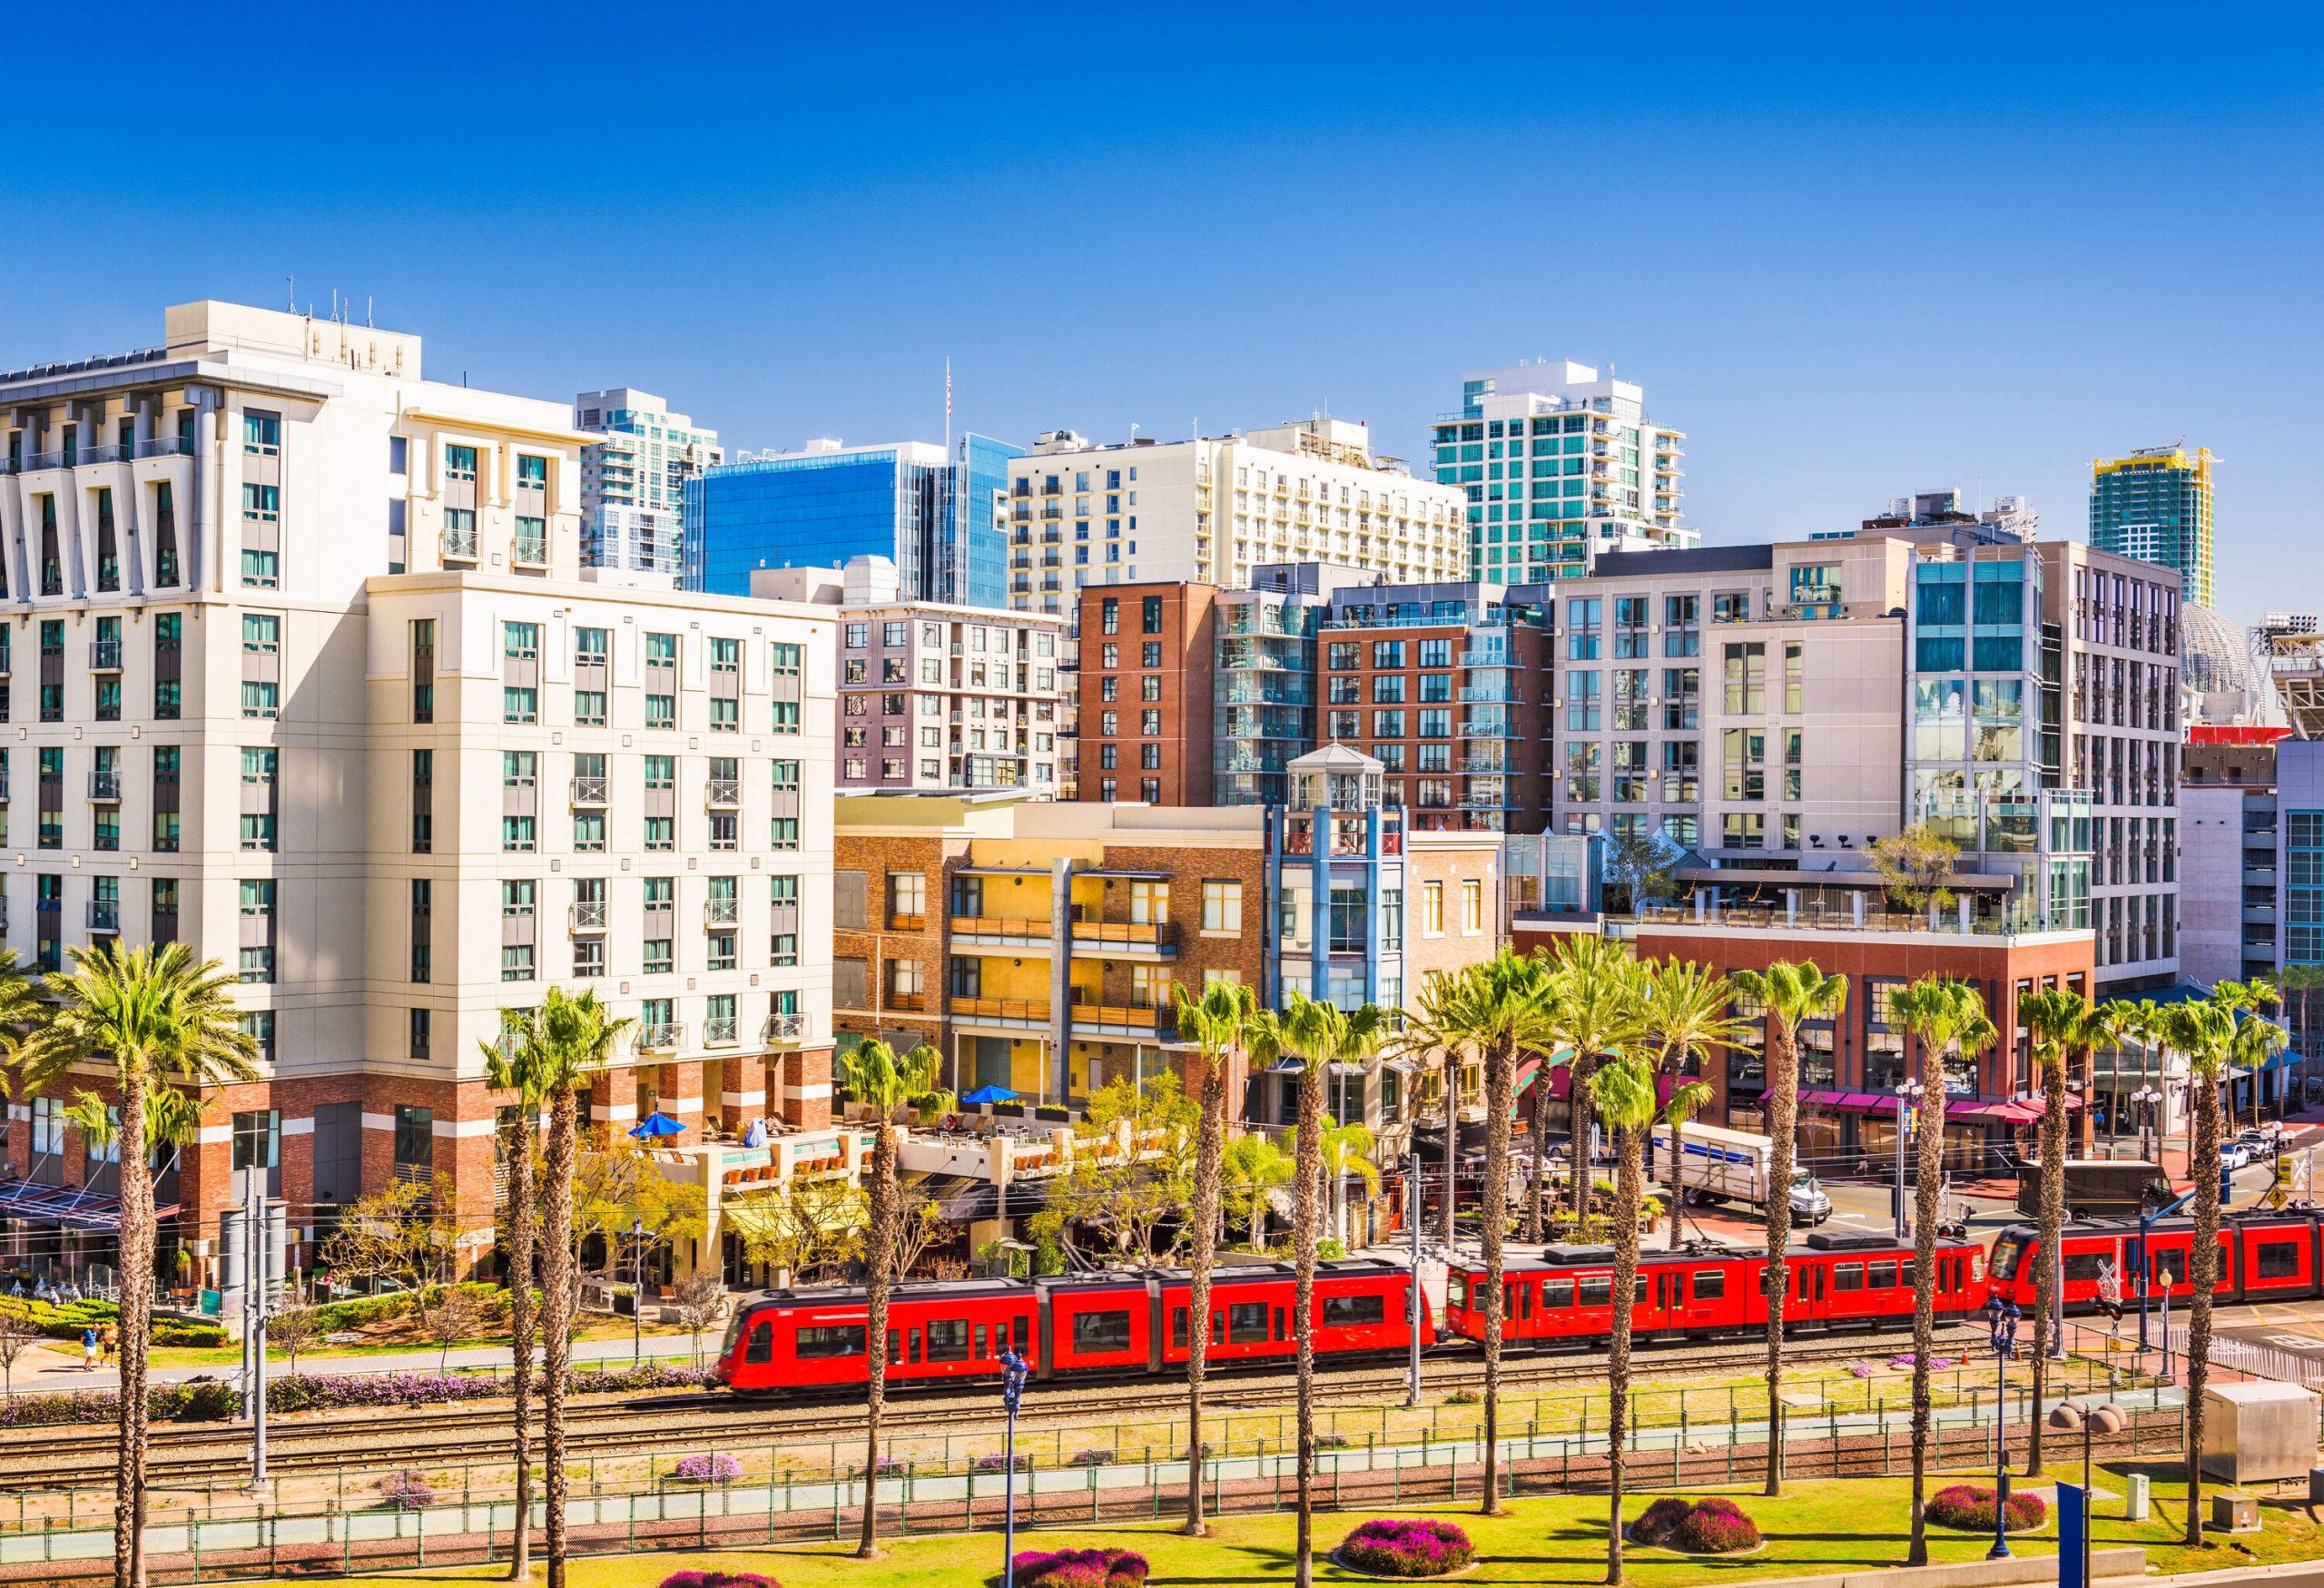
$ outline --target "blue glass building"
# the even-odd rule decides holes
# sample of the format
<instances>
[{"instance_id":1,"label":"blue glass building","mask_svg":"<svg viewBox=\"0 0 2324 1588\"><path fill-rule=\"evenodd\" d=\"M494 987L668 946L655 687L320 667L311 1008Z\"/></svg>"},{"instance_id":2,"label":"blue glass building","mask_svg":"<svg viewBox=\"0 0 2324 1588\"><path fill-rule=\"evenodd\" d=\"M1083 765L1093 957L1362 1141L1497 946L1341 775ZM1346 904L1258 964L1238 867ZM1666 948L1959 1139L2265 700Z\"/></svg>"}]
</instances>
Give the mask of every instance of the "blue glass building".
<instances>
[{"instance_id":1,"label":"blue glass building","mask_svg":"<svg viewBox=\"0 0 2324 1588\"><path fill-rule=\"evenodd\" d=\"M683 530L684 587L720 594L747 594L751 569L768 567L838 567L858 554L889 557L896 565L904 598L998 607L1006 607L1006 533L1000 518L1009 464L1022 449L973 433L960 438L949 464L942 448L917 442L848 449L829 443L804 452L741 460L713 469L685 488Z\"/></svg>"}]
</instances>

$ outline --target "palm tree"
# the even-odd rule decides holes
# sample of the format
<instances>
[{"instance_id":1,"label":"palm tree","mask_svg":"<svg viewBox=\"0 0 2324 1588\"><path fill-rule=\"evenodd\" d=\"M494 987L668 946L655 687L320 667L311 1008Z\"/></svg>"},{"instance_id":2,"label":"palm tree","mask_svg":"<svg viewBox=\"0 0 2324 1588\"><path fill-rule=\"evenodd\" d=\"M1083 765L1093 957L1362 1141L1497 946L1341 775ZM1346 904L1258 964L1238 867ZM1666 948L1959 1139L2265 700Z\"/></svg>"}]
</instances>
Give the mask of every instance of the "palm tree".
<instances>
[{"instance_id":1,"label":"palm tree","mask_svg":"<svg viewBox=\"0 0 2324 1588\"><path fill-rule=\"evenodd\" d=\"M1684 1188L1681 1157L1683 1124L1707 1105L1712 1093L1701 1083L1679 1083L1691 1062L1706 1058L1712 1048L1730 1046L1745 1038L1748 1027L1729 1013L1735 991L1725 977L1705 966L1689 962L1664 962L1649 968L1640 1017L1656 1074L1673 1077L1675 1090L1659 1121L1670 1127L1670 1147L1669 1246L1675 1249L1680 1241Z\"/></svg>"},{"instance_id":2,"label":"palm tree","mask_svg":"<svg viewBox=\"0 0 2324 1588\"><path fill-rule=\"evenodd\" d=\"M541 1311L546 1482L545 1546L548 1588L565 1588L566 1492L565 1403L577 1299L574 1221L574 1179L579 1091L609 1063L615 1041L634 1023L629 1018L615 1018L591 988L575 997L551 985L533 1019L539 1086L549 1105L549 1125L544 1159L546 1183L542 1189L543 1302Z\"/></svg>"},{"instance_id":3,"label":"palm tree","mask_svg":"<svg viewBox=\"0 0 2324 1588\"><path fill-rule=\"evenodd\" d=\"M41 1090L83 1063L107 1067L118 1100L121 1378L115 1538L116 1588L142 1588L144 1577L143 1529L148 1449L146 1370L155 1278L153 1189L150 1159L152 1099L158 1090L180 1082L198 1087L260 1079L255 1039L242 1027L231 991L236 980L216 962L199 962L182 942L129 948L111 942L68 948L72 970L45 979L44 992L57 1001L51 1015L23 1041L22 1058L29 1090ZM14 996L0 994L0 1009Z\"/></svg>"},{"instance_id":4,"label":"palm tree","mask_svg":"<svg viewBox=\"0 0 2324 1588\"><path fill-rule=\"evenodd\" d=\"M1764 1277L1768 1312L1766 1382L1769 1434L1764 1493L1772 1497L1781 1493L1783 1318L1788 1294L1787 1252L1797 1137L1797 1029L1805 1021L1835 1016L1845 1005L1848 982L1843 975L1824 973L1813 962L1777 962L1763 972L1738 971L1729 978L1735 991L1760 1004L1765 1017L1764 1071L1767 1129L1771 1141L1769 1178L1765 1204L1768 1256Z\"/></svg>"},{"instance_id":5,"label":"palm tree","mask_svg":"<svg viewBox=\"0 0 2324 1588\"><path fill-rule=\"evenodd\" d=\"M1346 1182L1351 1174L1364 1185L1367 1198L1378 1196L1382 1179L1381 1171L1373 1156L1376 1146L1374 1132L1360 1119L1343 1123L1327 1111L1322 1120L1321 1158L1328 1166L1332 1183L1331 1211L1333 1226L1332 1237L1344 1248L1349 1244L1349 1212L1346 1197Z\"/></svg>"},{"instance_id":6,"label":"palm tree","mask_svg":"<svg viewBox=\"0 0 2324 1588\"><path fill-rule=\"evenodd\" d=\"M957 1107L953 1094L940 1084L943 1055L925 1043L900 1059L889 1043L872 1038L841 1056L843 1084L850 1097L871 1110L874 1123L870 1238L866 1258L868 1381L865 1494L857 1559L879 1560L876 1494L887 1364L888 1312L896 1249L897 1155L896 1115L907 1109L946 1114Z\"/></svg>"},{"instance_id":7,"label":"palm tree","mask_svg":"<svg viewBox=\"0 0 2324 1588\"><path fill-rule=\"evenodd\" d=\"M2299 1069L2303 1094L2308 1075L2308 1061L2314 1052L2313 994L2324 985L2324 965L2286 965L2280 968L2277 985L2285 995L2297 998L2297 1019L2292 1024L2294 1046L2300 1056Z\"/></svg>"},{"instance_id":8,"label":"palm tree","mask_svg":"<svg viewBox=\"0 0 2324 1588\"><path fill-rule=\"evenodd\" d=\"M2193 1233L2186 1278L2191 1288L2186 1359L2187 1494L2185 1543L2191 1549L2201 1544L2201 1450L2203 1430L2213 1291L2217 1282L2221 1199L2220 1178L2221 1087L2235 1040L2237 1018L2233 1001L2215 990L2211 997L2162 1007L2156 1013L2150 1031L2169 1050L2175 1049L2187 1057L2192 1128L2188 1163L2193 1184Z\"/></svg>"},{"instance_id":9,"label":"palm tree","mask_svg":"<svg viewBox=\"0 0 2324 1588\"><path fill-rule=\"evenodd\" d=\"M1206 1534L1202 1488L1202 1405L1208 1343L1211 1287L1221 1209L1228 1080L1227 1058L1242 1045L1256 1001L1250 987L1217 981L1204 987L1199 996L1190 995L1185 982L1172 983L1178 1038L1194 1045L1203 1064L1199 1102L1187 1330L1188 1432L1188 1488L1184 1532L1192 1537Z\"/></svg>"},{"instance_id":10,"label":"palm tree","mask_svg":"<svg viewBox=\"0 0 2324 1588\"><path fill-rule=\"evenodd\" d=\"M1998 1036L1974 986L1962 981L1925 975L1894 995L1894 1017L1920 1040L1922 1093L1916 1119L1915 1295L1912 1445L1912 1531L1908 1564L1925 1565L1928 1557L1924 1506L1928 1435L1932 1417L1931 1360L1934 1346L1935 1251L1942 1181L1945 1097L1944 1055L1956 1045L1965 1059L1973 1059Z\"/></svg>"},{"instance_id":11,"label":"palm tree","mask_svg":"<svg viewBox=\"0 0 2324 1588\"><path fill-rule=\"evenodd\" d=\"M1610 1492L1606 1583L1620 1583L1623 1571L1623 1504L1632 1321L1640 1243L1640 1208L1644 1196L1644 1160L1647 1134L1656 1117L1655 1059L1631 1049L1612 1055L1597 1068L1590 1081L1596 1112L1615 1138L1618 1154L1612 1230L1614 1238L1613 1324L1609 1359L1610 1391L1608 1425Z\"/></svg>"},{"instance_id":12,"label":"palm tree","mask_svg":"<svg viewBox=\"0 0 2324 1588\"><path fill-rule=\"evenodd\" d=\"M513 1008L503 1011L500 1040L482 1044L489 1086L516 1095L517 1120L512 1139L504 1146L508 1155L507 1200L509 1212L510 1299L513 1376L516 1524L508 1578L529 1582L533 1486L530 1448L532 1373L539 1332L533 1302L536 1265L540 1248L540 1218L535 1179L535 1162L539 1145L539 1117L546 1099L545 1063L537 1013Z\"/></svg>"},{"instance_id":13,"label":"palm tree","mask_svg":"<svg viewBox=\"0 0 2324 1588\"><path fill-rule=\"evenodd\" d=\"M1364 1065L1376 1055L1387 1033L1388 1011L1368 1002L1352 1012L1293 991L1281 1021L1285 1059L1296 1058L1299 1067L1294 1178L1295 1337L1296 1341L1297 1420L1295 1588L1310 1588L1313 1574L1314 1375L1314 1280L1319 1238L1320 1184L1325 1079L1333 1065Z\"/></svg>"},{"instance_id":14,"label":"palm tree","mask_svg":"<svg viewBox=\"0 0 2324 1588\"><path fill-rule=\"evenodd\" d=\"M1597 1063L1628 1050L1641 1036L1642 969L1627 942L1598 935L1570 934L1559 942L1551 959L1555 987L1556 1038L1543 1054L1545 1060L1559 1043L1567 1050L1571 1069L1570 1171L1572 1179L1572 1206L1577 1227L1585 1227L1592 1179L1590 1172L1590 1094L1587 1080Z\"/></svg>"},{"instance_id":15,"label":"palm tree","mask_svg":"<svg viewBox=\"0 0 2324 1588\"><path fill-rule=\"evenodd\" d=\"M2107 1018L2078 991L2057 987L2042 989L2019 999L2019 1018L2027 1028L2044 1096L2037 1153L2043 1169L2037 1220L2037 1304L2034 1321L2032 1406L2042 1406L2053 1330L2063 1331L2063 1304L2054 1284L2065 1208L2067 1053L2092 1051ZM2027 1475L2035 1475L2042 1470L2043 1419L2037 1415L2031 1421Z\"/></svg>"},{"instance_id":16,"label":"palm tree","mask_svg":"<svg viewBox=\"0 0 2324 1588\"><path fill-rule=\"evenodd\" d=\"M1457 1141L1459 1075L1470 1045L1462 1011L1466 987L1461 977L1446 973L1432 973L1413 1001L1413 1011L1395 1049L1439 1074L1445 1119L1443 1238L1448 1252L1454 1248L1458 1153ZM1413 1118L1419 1118L1416 1096Z\"/></svg>"}]
</instances>

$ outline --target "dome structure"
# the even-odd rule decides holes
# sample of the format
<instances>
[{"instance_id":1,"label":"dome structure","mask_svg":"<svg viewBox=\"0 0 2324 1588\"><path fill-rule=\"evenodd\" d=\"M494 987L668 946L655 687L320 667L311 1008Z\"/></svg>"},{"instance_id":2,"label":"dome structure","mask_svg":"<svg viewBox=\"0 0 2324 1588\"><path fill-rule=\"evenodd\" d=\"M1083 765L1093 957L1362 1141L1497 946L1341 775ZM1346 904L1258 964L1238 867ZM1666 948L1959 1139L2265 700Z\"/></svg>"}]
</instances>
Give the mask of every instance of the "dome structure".
<instances>
[{"instance_id":1,"label":"dome structure","mask_svg":"<svg viewBox=\"0 0 2324 1588\"><path fill-rule=\"evenodd\" d=\"M2190 603L2181 607L2181 682L2186 690L2201 695L2242 694L2257 697L2262 689L2262 681L2252 665L2248 636L2228 619L2211 608Z\"/></svg>"}]
</instances>

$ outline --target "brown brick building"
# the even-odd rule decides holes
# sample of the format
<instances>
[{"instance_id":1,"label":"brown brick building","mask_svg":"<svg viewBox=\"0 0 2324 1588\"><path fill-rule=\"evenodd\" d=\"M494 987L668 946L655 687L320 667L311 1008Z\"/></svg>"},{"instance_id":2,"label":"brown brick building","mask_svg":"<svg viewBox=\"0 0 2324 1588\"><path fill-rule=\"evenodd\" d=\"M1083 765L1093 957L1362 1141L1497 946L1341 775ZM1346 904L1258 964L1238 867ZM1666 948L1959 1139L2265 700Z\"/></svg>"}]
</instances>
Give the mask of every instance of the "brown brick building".
<instances>
[{"instance_id":1,"label":"brown brick building","mask_svg":"<svg viewBox=\"0 0 2324 1588\"><path fill-rule=\"evenodd\" d=\"M1088 587L1080 592L1078 798L1092 802L1132 801L1167 806L1205 806L1213 803L1214 676L1218 590L1206 584L1171 583Z\"/></svg>"}]
</instances>

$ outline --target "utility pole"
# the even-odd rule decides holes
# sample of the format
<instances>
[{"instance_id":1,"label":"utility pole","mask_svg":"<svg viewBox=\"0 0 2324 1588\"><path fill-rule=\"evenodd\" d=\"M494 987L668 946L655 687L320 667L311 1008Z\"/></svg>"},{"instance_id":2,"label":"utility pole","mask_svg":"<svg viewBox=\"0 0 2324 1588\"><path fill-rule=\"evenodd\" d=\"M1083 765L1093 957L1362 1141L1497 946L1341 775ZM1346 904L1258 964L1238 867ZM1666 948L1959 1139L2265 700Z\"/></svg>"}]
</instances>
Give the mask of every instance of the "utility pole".
<instances>
[{"instance_id":1,"label":"utility pole","mask_svg":"<svg viewBox=\"0 0 2324 1588\"><path fill-rule=\"evenodd\" d=\"M1423 1200L1419 1152L1416 1146L1408 1149L1406 1159L1410 1211L1409 1216L1411 1244L1411 1280L1408 1406L1416 1408L1421 1403L1422 1390L1421 1376L1423 1319L1425 1304L1421 1274L1422 1233Z\"/></svg>"}]
</instances>

